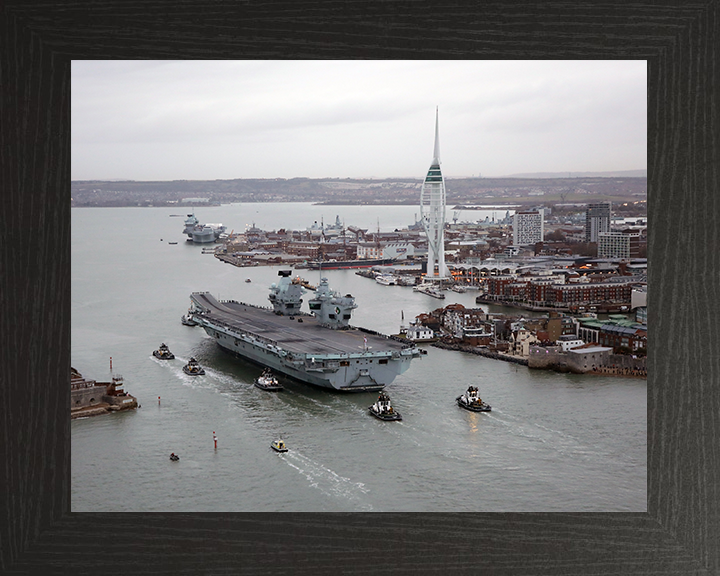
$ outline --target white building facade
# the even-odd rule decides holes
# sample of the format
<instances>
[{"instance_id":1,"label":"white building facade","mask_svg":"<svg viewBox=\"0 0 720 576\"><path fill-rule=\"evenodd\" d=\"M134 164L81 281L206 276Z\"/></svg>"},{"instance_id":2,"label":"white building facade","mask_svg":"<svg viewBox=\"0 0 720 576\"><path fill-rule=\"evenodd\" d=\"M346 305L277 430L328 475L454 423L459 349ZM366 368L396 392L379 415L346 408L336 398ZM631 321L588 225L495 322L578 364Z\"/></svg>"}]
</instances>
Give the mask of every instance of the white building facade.
<instances>
[{"instance_id":1,"label":"white building facade","mask_svg":"<svg viewBox=\"0 0 720 576\"><path fill-rule=\"evenodd\" d=\"M544 240L544 224L543 213L538 211L520 211L513 214L513 246L522 246L533 245Z\"/></svg>"},{"instance_id":2,"label":"white building facade","mask_svg":"<svg viewBox=\"0 0 720 576\"><path fill-rule=\"evenodd\" d=\"M600 232L597 234L598 250L598 257L603 258L609 258L630 259L630 236L621 232Z\"/></svg>"},{"instance_id":3,"label":"white building facade","mask_svg":"<svg viewBox=\"0 0 720 576\"><path fill-rule=\"evenodd\" d=\"M414 256L415 252L414 245L410 243L396 242L380 243L380 246L376 243L359 243L357 247L357 259L370 259L391 258L400 260Z\"/></svg>"}]
</instances>

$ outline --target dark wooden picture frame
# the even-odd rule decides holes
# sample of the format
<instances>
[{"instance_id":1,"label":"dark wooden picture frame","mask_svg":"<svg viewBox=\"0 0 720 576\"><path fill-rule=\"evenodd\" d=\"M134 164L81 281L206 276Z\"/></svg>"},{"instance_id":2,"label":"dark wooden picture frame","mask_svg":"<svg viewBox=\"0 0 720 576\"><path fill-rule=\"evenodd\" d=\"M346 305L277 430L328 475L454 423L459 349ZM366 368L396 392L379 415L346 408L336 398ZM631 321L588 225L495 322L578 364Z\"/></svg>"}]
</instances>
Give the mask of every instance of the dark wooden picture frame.
<instances>
[{"instance_id":1,"label":"dark wooden picture frame","mask_svg":"<svg viewBox=\"0 0 720 576\"><path fill-rule=\"evenodd\" d=\"M0 7L0 187L2 191L0 261L0 573L17 574L477 574L710 574L720 572L719 460L720 449L720 356L716 351L718 228L720 53L719 0L580 3L373 2L347 0L310 4L289 2L152 0L137 4L111 1L47 4L6 0ZM73 59L166 59L384 58L465 59L643 59L648 61L650 313L652 340L648 362L648 513L260 514L70 514L70 430L69 407L70 327L70 64Z\"/></svg>"}]
</instances>

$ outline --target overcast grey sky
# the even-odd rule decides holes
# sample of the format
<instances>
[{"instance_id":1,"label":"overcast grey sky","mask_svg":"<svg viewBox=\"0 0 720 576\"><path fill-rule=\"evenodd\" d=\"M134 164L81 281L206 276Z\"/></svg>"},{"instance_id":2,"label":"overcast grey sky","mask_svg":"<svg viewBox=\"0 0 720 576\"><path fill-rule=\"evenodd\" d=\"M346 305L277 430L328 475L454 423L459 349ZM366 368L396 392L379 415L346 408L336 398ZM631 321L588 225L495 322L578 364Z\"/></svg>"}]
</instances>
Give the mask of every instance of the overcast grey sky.
<instances>
[{"instance_id":1,"label":"overcast grey sky","mask_svg":"<svg viewBox=\"0 0 720 576\"><path fill-rule=\"evenodd\" d=\"M647 78L645 61L72 61L72 179L188 180L249 178L400 177L423 178L432 159L436 105L439 109L440 151L445 177L481 176L489 177L531 172L572 172L646 169L647 158Z\"/></svg>"}]
</instances>

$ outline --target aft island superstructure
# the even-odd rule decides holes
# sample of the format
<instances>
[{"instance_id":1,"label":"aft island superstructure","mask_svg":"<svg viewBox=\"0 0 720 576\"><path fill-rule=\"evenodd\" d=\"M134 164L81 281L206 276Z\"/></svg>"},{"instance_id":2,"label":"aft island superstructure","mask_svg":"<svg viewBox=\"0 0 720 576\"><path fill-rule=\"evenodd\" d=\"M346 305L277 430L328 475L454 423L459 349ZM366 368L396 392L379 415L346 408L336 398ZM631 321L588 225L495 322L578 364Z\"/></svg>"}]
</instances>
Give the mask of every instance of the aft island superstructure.
<instances>
[{"instance_id":1,"label":"aft island superstructure","mask_svg":"<svg viewBox=\"0 0 720 576\"><path fill-rule=\"evenodd\" d=\"M326 278L322 279L314 295L308 302L311 314L301 312L302 296L306 291L299 278L291 279L292 271L282 269L279 282L271 286L269 299L273 305L272 309L234 301L218 301L208 292L196 292L191 295L191 313L194 321L224 349L236 355L303 382L340 391L376 391L381 389L409 368L411 360L425 352L406 341L370 330L350 326L352 310L356 308L355 300L350 294L342 295L330 289Z\"/></svg>"}]
</instances>

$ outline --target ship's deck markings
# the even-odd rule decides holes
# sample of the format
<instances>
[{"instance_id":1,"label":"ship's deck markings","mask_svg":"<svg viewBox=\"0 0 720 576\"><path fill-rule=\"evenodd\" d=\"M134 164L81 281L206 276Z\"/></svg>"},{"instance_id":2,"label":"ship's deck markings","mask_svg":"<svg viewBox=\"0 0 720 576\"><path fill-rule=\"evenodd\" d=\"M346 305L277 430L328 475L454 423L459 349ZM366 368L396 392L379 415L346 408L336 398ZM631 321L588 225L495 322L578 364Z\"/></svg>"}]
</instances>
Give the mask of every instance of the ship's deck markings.
<instances>
[{"instance_id":1,"label":"ship's deck markings","mask_svg":"<svg viewBox=\"0 0 720 576\"><path fill-rule=\"evenodd\" d=\"M403 343L356 330L330 330L319 325L316 318L309 316L302 316L303 323L299 324L297 320L291 320L286 316L277 316L267 310L260 309L238 303L221 303L209 294L196 294L195 297L201 301L204 306L212 311L210 317L216 317L234 328L264 337L274 341L287 351L299 354L354 354L361 353L364 347L364 338L366 338L371 352L398 351L404 347Z\"/></svg>"}]
</instances>

